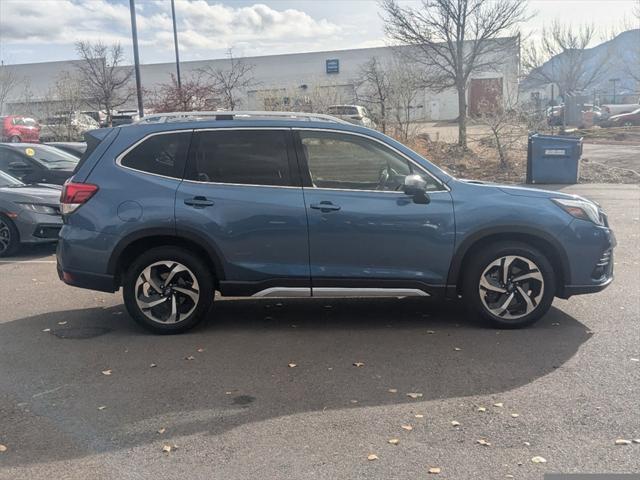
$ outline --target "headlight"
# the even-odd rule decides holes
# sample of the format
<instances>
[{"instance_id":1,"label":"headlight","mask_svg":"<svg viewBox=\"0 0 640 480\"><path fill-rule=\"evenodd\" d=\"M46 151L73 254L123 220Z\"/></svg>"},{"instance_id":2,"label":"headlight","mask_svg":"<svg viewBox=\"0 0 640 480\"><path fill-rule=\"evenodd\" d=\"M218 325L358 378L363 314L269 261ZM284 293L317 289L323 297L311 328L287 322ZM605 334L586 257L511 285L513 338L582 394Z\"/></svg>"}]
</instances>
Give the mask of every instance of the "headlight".
<instances>
[{"instance_id":1,"label":"headlight","mask_svg":"<svg viewBox=\"0 0 640 480\"><path fill-rule=\"evenodd\" d=\"M587 200L575 199L554 198L553 201L561 208L574 217L584 220L590 221L597 225L604 225L603 221L600 215L597 205Z\"/></svg>"},{"instance_id":2,"label":"headlight","mask_svg":"<svg viewBox=\"0 0 640 480\"><path fill-rule=\"evenodd\" d=\"M34 204L24 203L19 204L25 208L34 212L42 214L57 215L58 213L55 208L46 205Z\"/></svg>"}]
</instances>

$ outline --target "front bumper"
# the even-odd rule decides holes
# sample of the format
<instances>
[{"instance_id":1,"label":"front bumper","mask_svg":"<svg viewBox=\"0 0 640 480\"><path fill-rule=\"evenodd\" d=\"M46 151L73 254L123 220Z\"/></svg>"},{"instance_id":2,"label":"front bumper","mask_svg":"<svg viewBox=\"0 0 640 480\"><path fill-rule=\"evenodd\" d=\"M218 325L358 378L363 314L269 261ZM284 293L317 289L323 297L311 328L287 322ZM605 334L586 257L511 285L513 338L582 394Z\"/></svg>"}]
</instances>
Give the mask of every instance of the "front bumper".
<instances>
[{"instance_id":1,"label":"front bumper","mask_svg":"<svg viewBox=\"0 0 640 480\"><path fill-rule=\"evenodd\" d=\"M31 244L40 243L49 243L57 241L60 230L63 225L61 216L56 215L52 215L30 212L23 210L16 218L14 222L19 232L21 243L27 243Z\"/></svg>"}]
</instances>

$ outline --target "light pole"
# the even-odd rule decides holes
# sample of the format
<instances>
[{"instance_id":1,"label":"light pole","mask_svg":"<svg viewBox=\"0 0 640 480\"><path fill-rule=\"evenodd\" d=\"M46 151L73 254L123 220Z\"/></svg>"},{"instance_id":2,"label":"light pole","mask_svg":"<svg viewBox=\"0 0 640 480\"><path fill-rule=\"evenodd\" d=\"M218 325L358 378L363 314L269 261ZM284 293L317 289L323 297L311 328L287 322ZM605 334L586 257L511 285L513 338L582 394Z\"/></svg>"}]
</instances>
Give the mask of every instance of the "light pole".
<instances>
[{"instance_id":1,"label":"light pole","mask_svg":"<svg viewBox=\"0 0 640 480\"><path fill-rule=\"evenodd\" d=\"M174 42L176 62L177 80L178 88L181 92L181 77L180 68L179 53L178 42L177 29L175 9L175 4L174 0L171 0L171 5L173 24Z\"/></svg>"},{"instance_id":2,"label":"light pole","mask_svg":"<svg viewBox=\"0 0 640 480\"><path fill-rule=\"evenodd\" d=\"M135 0L130 0L130 8L131 20L132 36L134 56L134 63L136 82L138 113L140 118L144 117L144 113L142 96L141 81L138 47L137 29L135 7Z\"/></svg>"}]
</instances>

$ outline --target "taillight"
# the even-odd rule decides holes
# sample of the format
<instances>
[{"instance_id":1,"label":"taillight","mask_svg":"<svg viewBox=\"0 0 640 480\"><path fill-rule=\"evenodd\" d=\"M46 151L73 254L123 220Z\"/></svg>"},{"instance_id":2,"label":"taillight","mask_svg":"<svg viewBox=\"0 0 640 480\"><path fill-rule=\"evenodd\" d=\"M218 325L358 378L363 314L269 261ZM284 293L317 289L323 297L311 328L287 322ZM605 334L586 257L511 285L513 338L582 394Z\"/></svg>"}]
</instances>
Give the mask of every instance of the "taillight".
<instances>
[{"instance_id":1,"label":"taillight","mask_svg":"<svg viewBox=\"0 0 640 480\"><path fill-rule=\"evenodd\" d=\"M74 212L79 207L90 199L98 190L98 186L93 184L83 183L78 183L68 180L63 187L60 200L62 214L69 214Z\"/></svg>"}]
</instances>

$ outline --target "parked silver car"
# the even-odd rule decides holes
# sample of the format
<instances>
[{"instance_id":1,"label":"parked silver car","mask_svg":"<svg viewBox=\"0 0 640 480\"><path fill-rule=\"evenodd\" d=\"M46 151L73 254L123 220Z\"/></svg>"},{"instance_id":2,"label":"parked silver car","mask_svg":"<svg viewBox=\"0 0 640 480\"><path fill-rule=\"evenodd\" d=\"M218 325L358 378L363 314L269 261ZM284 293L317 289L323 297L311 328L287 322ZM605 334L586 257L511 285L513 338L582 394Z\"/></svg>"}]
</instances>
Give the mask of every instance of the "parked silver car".
<instances>
[{"instance_id":1,"label":"parked silver car","mask_svg":"<svg viewBox=\"0 0 640 480\"><path fill-rule=\"evenodd\" d=\"M372 119L369 113L365 107L357 105L335 105L328 107L327 112L330 115L347 121L351 123L369 128L376 128L376 124Z\"/></svg>"},{"instance_id":2,"label":"parked silver car","mask_svg":"<svg viewBox=\"0 0 640 480\"><path fill-rule=\"evenodd\" d=\"M60 199L61 187L57 185L40 184L28 185L0 170L0 257L11 255L17 251L22 244L48 243L57 241L59 231L62 226L62 221L60 209Z\"/></svg>"}]
</instances>

